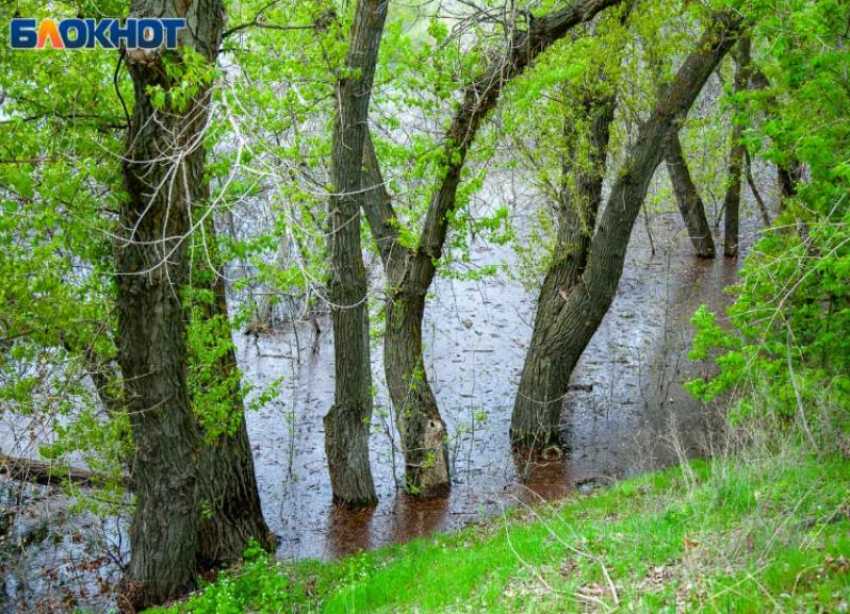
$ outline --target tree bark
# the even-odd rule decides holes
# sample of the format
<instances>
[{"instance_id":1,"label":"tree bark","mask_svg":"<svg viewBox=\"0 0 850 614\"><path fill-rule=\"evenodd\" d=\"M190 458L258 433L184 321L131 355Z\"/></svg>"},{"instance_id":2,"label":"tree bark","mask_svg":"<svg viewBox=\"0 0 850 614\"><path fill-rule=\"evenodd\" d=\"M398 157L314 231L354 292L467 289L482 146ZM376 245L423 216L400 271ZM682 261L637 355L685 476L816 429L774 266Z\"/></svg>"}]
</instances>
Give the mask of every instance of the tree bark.
<instances>
[{"instance_id":1,"label":"tree bark","mask_svg":"<svg viewBox=\"0 0 850 614\"><path fill-rule=\"evenodd\" d=\"M678 121L686 115L710 75L735 42L741 26L741 20L729 11L718 14L679 70L666 96L659 99L651 116L640 128L637 140L630 150L623 169L613 187L591 244L587 267L578 282L562 298L561 305L549 326L549 333L538 351L549 356L559 356L564 370L562 382L567 382L578 360L600 324L612 301L621 276L631 231L645 197L649 182L662 158L668 140ZM553 440L551 415L546 417L533 405L520 401L519 395L512 415L511 440L515 447L539 448ZM535 375L524 370L519 391L531 391L533 387L529 380ZM566 383L558 396L567 392Z\"/></svg>"},{"instance_id":2,"label":"tree bark","mask_svg":"<svg viewBox=\"0 0 850 614\"><path fill-rule=\"evenodd\" d=\"M380 43L387 12L387 0L358 0L350 44L345 61L347 74L337 83L337 112L334 124L331 166L331 177L334 193L329 200L330 232L329 236L330 276L328 285L334 334L335 360L335 403L324 418L325 444L334 502L347 507L373 506L377 501L369 460L368 444L372 411L372 393L366 271L363 263L360 236L360 211L364 197L361 191L363 147L367 126L369 105Z\"/></svg>"},{"instance_id":3,"label":"tree bark","mask_svg":"<svg viewBox=\"0 0 850 614\"><path fill-rule=\"evenodd\" d=\"M253 457L245 421L242 389L237 379L229 393L231 419L236 418L236 428L216 436L213 440L205 442L201 459L200 502L202 513L198 534L197 564L204 570L239 561L253 540L267 551L273 551L276 544L275 537L268 527L263 517ZM214 301L210 304L204 304L203 317L208 321L216 319L222 323L223 334L227 335L228 348L215 366L222 382L227 382L238 376L235 351L232 344L224 280L213 272L209 272L213 276L210 282ZM214 226L210 223L206 234L210 241L215 242L215 235L210 233Z\"/></svg>"},{"instance_id":4,"label":"tree bark","mask_svg":"<svg viewBox=\"0 0 850 614\"><path fill-rule=\"evenodd\" d=\"M425 498L447 495L450 489L450 477L446 426L440 415L436 400L428 381L424 366L422 347L422 324L425 307L425 291L407 289L394 293L386 308L386 327L384 353L385 370L390 394L396 413L396 419L405 459L405 487L408 493Z\"/></svg>"},{"instance_id":5,"label":"tree bark","mask_svg":"<svg viewBox=\"0 0 850 614\"><path fill-rule=\"evenodd\" d=\"M548 269L540 290L531 342L525 358L521 383L515 402L514 414L518 417L517 432L534 432L534 442L524 442L523 446L538 450L559 445L560 422L563 399L569 383L570 365L562 363L562 355L548 353L546 342L551 333L550 326L556 321L563 299L579 281L586 268L598 210L601 202L611 124L614 118L615 99L611 97L602 101L588 100L585 106L591 120L589 168L578 168L575 159L565 161L561 172L564 178L558 213L558 233L555 262ZM570 187L568 179L570 173L575 177L574 188ZM565 135L567 142L575 140L575 135L569 133Z\"/></svg>"},{"instance_id":6,"label":"tree bark","mask_svg":"<svg viewBox=\"0 0 850 614\"><path fill-rule=\"evenodd\" d=\"M740 207L742 180L745 146L742 142L743 132L743 125L734 117L729 159L727 180L724 201L724 255L728 257L736 257L738 252ZM750 42L748 37L744 36L739 42L735 60L734 93L739 94L747 90L749 81Z\"/></svg>"},{"instance_id":7,"label":"tree bark","mask_svg":"<svg viewBox=\"0 0 850 614\"><path fill-rule=\"evenodd\" d=\"M467 154L485 117L496 106L505 84L523 72L537 56L580 24L588 22L604 9L622 3L622 0L580 0L570 6L530 20L528 30L515 30L503 55L494 58L463 90L462 101L445 136L443 156L445 167L432 195L418 244L413 250L400 245L392 221L398 219L394 214L391 199L384 188L373 149L367 148L365 161L371 184L363 203L374 236L383 259L387 280L387 326L385 336L385 372L403 443L406 471L406 487L411 494L421 496L447 493L451 487L444 438L446 430L422 366L421 325L425 296L434 278L448 232L448 219L455 208L456 196ZM390 353L400 361L398 366L390 363Z\"/></svg>"},{"instance_id":8,"label":"tree bark","mask_svg":"<svg viewBox=\"0 0 850 614\"><path fill-rule=\"evenodd\" d=\"M786 164L781 164L777 166L777 177L779 188L781 203L797 194L797 186L802 179L803 169L802 163L795 159L793 159Z\"/></svg>"},{"instance_id":9,"label":"tree bark","mask_svg":"<svg viewBox=\"0 0 850 614\"><path fill-rule=\"evenodd\" d=\"M771 224L770 213L766 204L759 191L754 178L752 170L752 161L748 151L745 150L745 175L750 188L757 203L762 219L765 228L769 228Z\"/></svg>"},{"instance_id":10,"label":"tree bark","mask_svg":"<svg viewBox=\"0 0 850 614\"><path fill-rule=\"evenodd\" d=\"M692 179L683 153L678 133L674 132L671 136L665 151L665 162L674 191L677 203L690 237L692 243L699 257L706 258L715 258L715 248L710 227L705 212L704 204Z\"/></svg>"},{"instance_id":11,"label":"tree bark","mask_svg":"<svg viewBox=\"0 0 850 614\"><path fill-rule=\"evenodd\" d=\"M129 51L125 60L134 85L135 103L127 137L127 149L123 170L127 196L120 209L120 232L124 233L116 246L117 267L118 357L124 379L125 397L134 442L133 483L135 509L130 531L131 553L124 595L138 609L177 598L194 588L199 524L198 493L198 458L202 451L202 437L191 409L186 377L187 355L185 315L181 294L188 280L189 260L185 238L191 231L191 188L203 181L203 133L208 115L209 91L204 84L183 109L174 108L169 101L161 112L153 107L149 87L160 87L167 93L172 85L163 64L165 52ZM173 0L132 0L130 14L134 17L186 17L190 27L180 32L180 43L195 49L210 62L215 62L225 15L220 0L198 0L190 4ZM176 52L170 59L179 62Z\"/></svg>"},{"instance_id":12,"label":"tree bark","mask_svg":"<svg viewBox=\"0 0 850 614\"><path fill-rule=\"evenodd\" d=\"M15 458L0 454L0 473L5 475L14 480L35 483L49 486L53 485L57 486L67 482L94 487L107 481L107 476L98 474L89 470L25 458Z\"/></svg>"}]
</instances>

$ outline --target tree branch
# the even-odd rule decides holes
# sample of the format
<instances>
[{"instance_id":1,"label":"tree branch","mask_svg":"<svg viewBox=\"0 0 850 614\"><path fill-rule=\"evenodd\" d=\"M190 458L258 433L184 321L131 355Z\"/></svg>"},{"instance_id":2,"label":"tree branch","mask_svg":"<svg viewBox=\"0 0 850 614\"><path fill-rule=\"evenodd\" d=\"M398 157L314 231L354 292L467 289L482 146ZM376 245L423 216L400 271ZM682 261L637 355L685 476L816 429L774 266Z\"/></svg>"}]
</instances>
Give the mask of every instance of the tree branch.
<instances>
[{"instance_id":1,"label":"tree branch","mask_svg":"<svg viewBox=\"0 0 850 614\"><path fill-rule=\"evenodd\" d=\"M427 286L433 277L436 262L441 256L447 233L447 216L455 207L457 191L466 156L484 118L496 105L506 83L521 74L537 56L577 26L590 20L606 8L619 4L623 0L580 0L571 6L530 21L529 30L515 31L505 55L492 61L475 79L464 88L463 102L457 111L445 138L444 159L448 162L445 175L432 196L415 258L414 284Z\"/></svg>"}]
</instances>

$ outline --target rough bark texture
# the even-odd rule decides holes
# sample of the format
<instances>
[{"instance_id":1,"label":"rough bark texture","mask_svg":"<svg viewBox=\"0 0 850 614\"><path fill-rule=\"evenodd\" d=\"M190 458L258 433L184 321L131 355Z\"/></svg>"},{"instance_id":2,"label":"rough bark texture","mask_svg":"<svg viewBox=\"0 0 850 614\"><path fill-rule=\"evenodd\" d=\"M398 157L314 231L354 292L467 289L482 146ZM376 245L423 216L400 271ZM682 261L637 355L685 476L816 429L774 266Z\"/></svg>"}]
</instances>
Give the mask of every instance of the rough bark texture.
<instances>
[{"instance_id":1,"label":"rough bark texture","mask_svg":"<svg viewBox=\"0 0 850 614\"><path fill-rule=\"evenodd\" d=\"M421 330L425 306L425 292L413 290L394 293L386 308L385 367L390 395L397 414L396 418L405 459L406 490L413 495L424 497L433 497L448 494L450 487L450 477L446 427L440 415L435 397L428 382L423 361Z\"/></svg>"},{"instance_id":2,"label":"rough bark texture","mask_svg":"<svg viewBox=\"0 0 850 614\"><path fill-rule=\"evenodd\" d=\"M551 334L550 327L556 322L563 300L581 278L586 267L601 198L611 123L614 117L615 100L610 98L603 101L588 101L587 110L591 123L589 164L587 168L577 168L574 159L565 162L562 171L563 177L574 176L574 188L565 180L558 211L558 235L555 260L548 270L540 289L531 342L525 358L521 383L515 403L514 414L532 422L530 430L520 424L519 429L535 431L536 439L532 442L524 442L524 446L536 449L559 445L559 427L563 398L568 388L571 365L562 363L563 355L548 352L547 341ZM566 138L573 141L574 135L567 133Z\"/></svg>"},{"instance_id":3,"label":"rough bark texture","mask_svg":"<svg viewBox=\"0 0 850 614\"><path fill-rule=\"evenodd\" d=\"M134 84L135 103L127 138L127 150L123 170L127 197L120 210L120 227L123 234L116 247L117 259L118 352L134 443L133 476L135 510L130 532L131 559L127 573L125 596L138 609L179 597L194 587L199 518L197 501L198 461L203 441L192 413L186 381L187 355L184 308L180 296L187 279L189 260L185 238L190 231L191 187L203 181L203 132L207 116L208 92L203 88L184 110L154 111L148 92L148 87L170 88L160 52L130 51L125 59ZM134 0L130 13L134 17L187 17L190 27L181 32L181 44L192 46L211 62L216 58L224 16L220 0L198 0L189 4L175 0Z\"/></svg>"},{"instance_id":4,"label":"rough bark texture","mask_svg":"<svg viewBox=\"0 0 850 614\"><path fill-rule=\"evenodd\" d=\"M742 142L743 132L743 126L736 120L733 125L725 195L724 200L724 255L728 257L734 257L738 254L740 209L743 163L744 165L745 146ZM735 61L734 90L736 94L746 91L749 81L750 44L749 37L742 37L738 45Z\"/></svg>"},{"instance_id":5,"label":"rough bark texture","mask_svg":"<svg viewBox=\"0 0 850 614\"><path fill-rule=\"evenodd\" d=\"M335 355L335 403L324 418L326 449L334 502L349 507L364 507L377 502L369 460L368 443L372 410L372 400L366 271L363 263L360 236L360 211L364 197L361 191L363 152L371 93L379 48L387 12L387 0L359 0L346 59L347 75L337 83L337 112L334 124L331 167L331 177L334 194L329 200L330 232L329 236L330 274L328 286L333 324Z\"/></svg>"},{"instance_id":6,"label":"rough bark texture","mask_svg":"<svg viewBox=\"0 0 850 614\"><path fill-rule=\"evenodd\" d=\"M612 301L621 276L631 231L645 197L648 185L664 153L666 143L677 122L686 115L711 73L733 45L740 28L740 20L732 14L725 12L718 15L679 70L665 97L660 98L650 118L640 127L637 140L629 152L623 169L613 187L592 242L587 266L578 283L562 297L562 302L549 327L549 333L541 345L540 352L560 357L565 373L562 381L567 382L578 360L600 324ZM537 448L555 439L557 435L551 432L558 422L538 411L537 406L520 401L519 396L512 415L511 440L515 446ZM532 391L533 385L521 380L520 391ZM524 370L522 380L534 376ZM566 384L559 395L566 394Z\"/></svg>"},{"instance_id":7,"label":"rough bark texture","mask_svg":"<svg viewBox=\"0 0 850 614\"><path fill-rule=\"evenodd\" d=\"M688 231L690 238L698 256L705 258L713 258L715 254L715 247L710 227L705 212L704 204L692 179L682 149L678 132L673 132L667 145L664 158L673 188L678 206Z\"/></svg>"},{"instance_id":8,"label":"rough bark texture","mask_svg":"<svg viewBox=\"0 0 850 614\"><path fill-rule=\"evenodd\" d=\"M207 512L202 515L199 527L197 561L199 566L206 569L239 561L252 540L271 552L276 544L275 537L266 524L262 512L252 452L246 426L241 388L237 383L231 394L231 410L237 419L237 427L232 431L218 436L204 446L200 474L200 506ZM204 305L206 319L219 318L226 324L228 316L224 279L216 275L211 283L214 299L214 303ZM235 351L232 344L215 366L225 382L231 379L237 367ZM214 235L207 231L208 240L214 241Z\"/></svg>"},{"instance_id":9,"label":"rough bark texture","mask_svg":"<svg viewBox=\"0 0 850 614\"><path fill-rule=\"evenodd\" d=\"M589 21L605 8L619 4L623 0L580 0L570 6L530 20L528 30L517 30L510 39L504 54L494 58L464 89L461 103L445 136L444 154L445 170L433 192L418 245L413 250L400 246L390 220L395 219L391 201L383 187L375 158L370 169L368 148L365 160L373 186L364 202L371 229L378 244L388 281L387 326L385 336L385 371L399 429L402 434L406 469L406 485L411 494L425 496L444 494L451 488L444 435L445 428L423 368L421 326L426 294L434 278L448 232L448 219L455 207L456 196L467 154L485 117L496 105L505 84L523 72L536 57L577 26ZM400 362L391 364L390 355Z\"/></svg>"}]
</instances>

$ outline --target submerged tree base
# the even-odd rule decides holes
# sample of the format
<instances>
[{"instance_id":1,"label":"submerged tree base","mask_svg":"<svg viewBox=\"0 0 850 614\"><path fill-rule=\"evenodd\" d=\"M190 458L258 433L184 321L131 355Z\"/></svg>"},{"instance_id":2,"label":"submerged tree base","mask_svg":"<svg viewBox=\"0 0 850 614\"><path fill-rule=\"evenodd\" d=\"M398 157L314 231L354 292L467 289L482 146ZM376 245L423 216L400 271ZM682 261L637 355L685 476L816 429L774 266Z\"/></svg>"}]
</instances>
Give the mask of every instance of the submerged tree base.
<instances>
[{"instance_id":1,"label":"submerged tree base","mask_svg":"<svg viewBox=\"0 0 850 614\"><path fill-rule=\"evenodd\" d=\"M186 602L158 612L182 613L215 611L226 603L243 611L263 613L319 608L324 612L484 611L489 612L582 612L589 605L601 611L618 608L633 612L698 611L709 605L718 612L841 611L850 589L850 516L847 505L850 464L839 452L819 457L787 439L776 447L757 445L734 455L712 461L695 461L670 470L624 481L609 490L571 497L550 507L520 509L504 518L449 536L443 535L327 564L308 562L290 565L259 557Z\"/></svg>"}]
</instances>

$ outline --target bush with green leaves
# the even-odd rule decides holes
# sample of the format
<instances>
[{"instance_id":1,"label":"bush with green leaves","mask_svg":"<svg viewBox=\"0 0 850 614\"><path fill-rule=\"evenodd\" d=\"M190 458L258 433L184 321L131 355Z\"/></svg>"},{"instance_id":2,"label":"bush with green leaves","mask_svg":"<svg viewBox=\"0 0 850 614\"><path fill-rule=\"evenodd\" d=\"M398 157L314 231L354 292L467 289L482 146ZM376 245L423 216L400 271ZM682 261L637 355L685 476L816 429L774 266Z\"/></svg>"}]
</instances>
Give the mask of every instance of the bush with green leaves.
<instances>
[{"instance_id":1,"label":"bush with green leaves","mask_svg":"<svg viewBox=\"0 0 850 614\"><path fill-rule=\"evenodd\" d=\"M826 400L840 409L845 423L850 405L850 154L850 80L850 54L846 42L850 8L846 3L767 0L763 7L765 14L754 33L755 40L769 35L772 45L758 45L765 55L754 58L770 86L746 94L747 131L745 136L750 153L784 166L797 160L805 170L794 195L783 200L772 228L765 229L741 269L739 282L733 289L736 299L728 313L730 326L719 325L714 314L701 307L692 320L697 329L691 358L703 360L713 356L720 371L716 376L689 383L691 392L706 401L731 390L739 400L738 409L745 415L753 406L746 400L754 387L765 387L779 403L785 418L804 420L804 411L810 404Z\"/></svg>"}]
</instances>

